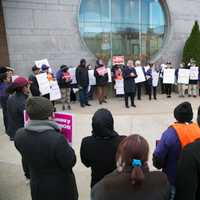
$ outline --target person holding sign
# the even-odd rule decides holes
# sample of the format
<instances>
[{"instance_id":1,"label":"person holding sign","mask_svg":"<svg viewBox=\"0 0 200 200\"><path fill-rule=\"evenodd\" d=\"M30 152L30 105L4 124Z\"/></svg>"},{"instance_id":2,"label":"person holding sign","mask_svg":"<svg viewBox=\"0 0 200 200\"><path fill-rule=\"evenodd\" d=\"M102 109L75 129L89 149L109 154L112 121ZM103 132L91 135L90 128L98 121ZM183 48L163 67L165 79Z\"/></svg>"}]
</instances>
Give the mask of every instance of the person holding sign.
<instances>
[{"instance_id":1,"label":"person holding sign","mask_svg":"<svg viewBox=\"0 0 200 200\"><path fill-rule=\"evenodd\" d=\"M32 96L40 96L41 92L40 94L39 85L36 77L40 72L40 68L38 68L35 64L32 68L33 75L32 73L29 77L29 81L31 82L30 87L30 89Z\"/></svg>"},{"instance_id":2,"label":"person holding sign","mask_svg":"<svg viewBox=\"0 0 200 200\"><path fill-rule=\"evenodd\" d=\"M155 64L151 64L150 62L149 67L150 65L150 69L148 69L146 73L147 85L147 91L149 96L149 100L151 100L152 96L152 89L153 91L153 96L156 101L157 97L157 89L159 78L159 73L160 72L156 71L155 66Z\"/></svg>"},{"instance_id":3,"label":"person holding sign","mask_svg":"<svg viewBox=\"0 0 200 200\"><path fill-rule=\"evenodd\" d=\"M76 69L76 78L79 89L80 106L83 107L87 106L91 106L88 102L88 93L89 79L88 70L86 66L86 61L85 59L81 59L80 64Z\"/></svg>"},{"instance_id":4,"label":"person holding sign","mask_svg":"<svg viewBox=\"0 0 200 200\"><path fill-rule=\"evenodd\" d=\"M106 67L103 63L101 59L97 60L96 64L97 64L94 71L94 75L96 78L97 92L97 96L99 103L99 104L106 103L107 103L106 99L107 93L108 75L108 71Z\"/></svg>"},{"instance_id":5,"label":"person holding sign","mask_svg":"<svg viewBox=\"0 0 200 200\"><path fill-rule=\"evenodd\" d=\"M164 73L163 82L165 85L165 90L167 97L167 98L171 98L172 88L172 84L174 84L175 80L175 69L174 71L174 75L170 69L173 69L172 66L171 62L167 62L166 65L167 65L165 69L164 68Z\"/></svg>"},{"instance_id":6,"label":"person holding sign","mask_svg":"<svg viewBox=\"0 0 200 200\"><path fill-rule=\"evenodd\" d=\"M135 83L135 79L137 76L136 69L135 71L134 65L132 60L129 60L127 63L127 65L124 70L123 72L124 84L125 100L125 104L126 108L129 108L128 98L130 97L131 99L131 105L132 107L136 107L135 103L134 102L136 86Z\"/></svg>"},{"instance_id":7,"label":"person holding sign","mask_svg":"<svg viewBox=\"0 0 200 200\"><path fill-rule=\"evenodd\" d=\"M61 96L62 96L61 100L62 104L62 110L65 110L65 103L67 103L67 107L70 111L71 110L70 99L70 95L71 89L70 89L72 81L72 78L68 70L70 69L65 65L62 65L60 68L61 71L60 72L58 75L57 79L61 92Z\"/></svg>"}]
</instances>

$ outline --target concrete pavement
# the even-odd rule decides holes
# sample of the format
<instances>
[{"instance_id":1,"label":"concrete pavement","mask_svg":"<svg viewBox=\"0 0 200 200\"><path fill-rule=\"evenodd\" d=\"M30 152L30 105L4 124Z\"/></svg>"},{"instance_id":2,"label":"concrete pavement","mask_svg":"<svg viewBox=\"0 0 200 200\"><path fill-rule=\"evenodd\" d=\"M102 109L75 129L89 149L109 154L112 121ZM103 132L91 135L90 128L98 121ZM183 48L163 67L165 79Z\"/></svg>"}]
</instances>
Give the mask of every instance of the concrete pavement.
<instances>
[{"instance_id":1,"label":"concrete pavement","mask_svg":"<svg viewBox=\"0 0 200 200\"><path fill-rule=\"evenodd\" d=\"M153 170L151 162L152 153L155 147L155 141L160 138L161 134L170 124L174 122L173 114L173 110L175 106L184 101L189 101L192 103L194 111L194 117L196 121L196 115L197 109L200 104L200 98L178 98L175 94L172 99L166 99L165 95L160 95L157 101L153 100L151 102L144 96L142 101L136 101L137 108L133 108L127 109L125 108L123 99L117 98L108 100L108 104L98 105L96 101L90 102L93 106L85 108L80 108L78 103L72 105L72 112L75 117L75 129L73 141L73 148L75 149L78 161L74 170L76 176L78 188L79 190L80 200L89 200L90 186L90 169L85 168L80 162L79 151L82 138L91 134L91 119L95 111L100 108L105 107L112 111L115 121L115 128L118 133L126 135L137 133L144 136L148 141L150 145L150 165ZM7 136L4 134L2 120L2 115L0 115L0 200L30 200L30 191L29 186L25 184L25 181L21 167L21 159L19 154L14 147L13 143L9 141ZM58 110L61 109L61 105L57 105Z\"/></svg>"}]
</instances>

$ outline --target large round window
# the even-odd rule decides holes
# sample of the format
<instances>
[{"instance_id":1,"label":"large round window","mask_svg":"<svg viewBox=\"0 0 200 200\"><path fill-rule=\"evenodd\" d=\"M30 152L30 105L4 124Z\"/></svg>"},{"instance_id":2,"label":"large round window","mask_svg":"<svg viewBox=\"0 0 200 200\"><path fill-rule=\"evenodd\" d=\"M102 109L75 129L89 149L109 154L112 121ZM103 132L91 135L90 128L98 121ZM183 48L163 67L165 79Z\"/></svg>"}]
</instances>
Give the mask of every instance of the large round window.
<instances>
[{"instance_id":1,"label":"large round window","mask_svg":"<svg viewBox=\"0 0 200 200\"><path fill-rule=\"evenodd\" d=\"M81 2L79 19L80 33L90 51L97 57L102 58L108 62L113 55L123 55L127 58L135 59L139 57L148 60L159 51L163 44L167 28L166 14L164 8L160 0L82 0Z\"/></svg>"}]
</instances>

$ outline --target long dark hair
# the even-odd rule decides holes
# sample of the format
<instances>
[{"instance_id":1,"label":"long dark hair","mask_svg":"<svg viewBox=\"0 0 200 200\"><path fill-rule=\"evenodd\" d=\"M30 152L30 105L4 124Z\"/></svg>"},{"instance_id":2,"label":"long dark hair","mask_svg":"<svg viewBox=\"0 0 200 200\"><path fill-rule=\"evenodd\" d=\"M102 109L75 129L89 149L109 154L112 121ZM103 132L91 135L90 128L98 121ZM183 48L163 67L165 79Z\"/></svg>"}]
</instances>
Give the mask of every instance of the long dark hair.
<instances>
[{"instance_id":1,"label":"long dark hair","mask_svg":"<svg viewBox=\"0 0 200 200\"><path fill-rule=\"evenodd\" d=\"M145 179L145 175L144 171L148 169L147 161L148 159L149 150L149 146L146 140L146 139L141 136L137 135L131 135L123 140L120 144L118 148L116 156L117 162L117 166L119 173L120 171L122 172L127 169L131 169L131 173L130 178L132 184L135 185L141 185ZM135 166L133 166L133 161L135 160L141 162L141 165Z\"/></svg>"}]
</instances>

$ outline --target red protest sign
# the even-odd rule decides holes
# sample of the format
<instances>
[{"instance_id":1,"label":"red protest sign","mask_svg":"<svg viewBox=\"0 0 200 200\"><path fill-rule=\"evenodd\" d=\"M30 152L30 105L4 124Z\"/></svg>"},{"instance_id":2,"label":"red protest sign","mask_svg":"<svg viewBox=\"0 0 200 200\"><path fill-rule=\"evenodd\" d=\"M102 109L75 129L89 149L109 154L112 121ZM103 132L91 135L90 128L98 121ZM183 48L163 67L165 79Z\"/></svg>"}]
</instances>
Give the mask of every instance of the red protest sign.
<instances>
[{"instance_id":1,"label":"red protest sign","mask_svg":"<svg viewBox=\"0 0 200 200\"><path fill-rule=\"evenodd\" d=\"M125 57L123 56L113 56L113 57L112 61L113 65L124 65L125 63Z\"/></svg>"}]
</instances>

